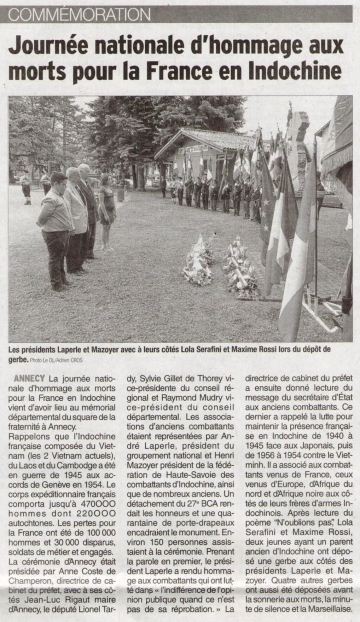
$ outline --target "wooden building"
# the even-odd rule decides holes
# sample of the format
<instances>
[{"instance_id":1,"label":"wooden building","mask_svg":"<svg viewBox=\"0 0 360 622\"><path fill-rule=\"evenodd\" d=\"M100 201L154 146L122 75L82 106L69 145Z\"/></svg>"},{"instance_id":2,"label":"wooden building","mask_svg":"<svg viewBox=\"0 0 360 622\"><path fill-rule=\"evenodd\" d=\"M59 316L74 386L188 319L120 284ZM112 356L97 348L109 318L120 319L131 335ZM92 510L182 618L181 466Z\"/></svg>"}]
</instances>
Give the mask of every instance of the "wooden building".
<instances>
[{"instance_id":1,"label":"wooden building","mask_svg":"<svg viewBox=\"0 0 360 622\"><path fill-rule=\"evenodd\" d=\"M204 174L209 170L220 184L225 156L227 161L227 172L229 180L232 180L232 175L237 152L243 153L246 147L253 151L255 141L254 137L245 134L229 133L206 130L190 129L186 127L179 130L155 155L155 159L160 165L165 165L167 178L175 174L182 177L188 176L191 169L194 181L199 174L201 158L202 159Z\"/></svg>"}]
</instances>

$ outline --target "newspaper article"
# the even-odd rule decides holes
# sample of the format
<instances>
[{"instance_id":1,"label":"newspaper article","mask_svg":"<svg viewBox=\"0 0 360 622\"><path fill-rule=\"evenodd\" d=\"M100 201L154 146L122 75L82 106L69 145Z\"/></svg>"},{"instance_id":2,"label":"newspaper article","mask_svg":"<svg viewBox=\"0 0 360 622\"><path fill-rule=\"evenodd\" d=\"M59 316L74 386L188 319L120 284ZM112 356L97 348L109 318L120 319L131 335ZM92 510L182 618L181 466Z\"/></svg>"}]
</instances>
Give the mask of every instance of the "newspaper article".
<instances>
[{"instance_id":1,"label":"newspaper article","mask_svg":"<svg viewBox=\"0 0 360 622\"><path fill-rule=\"evenodd\" d=\"M353 215L353 144L357 137L359 37L359 3L203 2L115 4L105 1L66 4L0 4L0 56L3 153L0 176L4 204L1 338L2 416L1 443L1 620L16 622L38 616L44 620L192 620L292 620L352 622L359 619L358 420L358 328L353 309L353 290L358 287L357 217Z\"/></svg>"}]
</instances>

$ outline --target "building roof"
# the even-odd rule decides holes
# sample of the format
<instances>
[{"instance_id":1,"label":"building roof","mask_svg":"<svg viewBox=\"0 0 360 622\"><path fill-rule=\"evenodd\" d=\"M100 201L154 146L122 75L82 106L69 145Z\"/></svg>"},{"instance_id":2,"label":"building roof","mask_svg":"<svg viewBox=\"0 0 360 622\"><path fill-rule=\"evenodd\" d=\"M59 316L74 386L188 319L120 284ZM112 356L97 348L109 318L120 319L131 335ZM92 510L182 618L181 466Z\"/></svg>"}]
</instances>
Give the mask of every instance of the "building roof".
<instances>
[{"instance_id":1,"label":"building roof","mask_svg":"<svg viewBox=\"0 0 360 622\"><path fill-rule=\"evenodd\" d=\"M321 127L315 134L316 136L321 137L326 129L330 125L330 121L329 121Z\"/></svg>"},{"instance_id":2,"label":"building roof","mask_svg":"<svg viewBox=\"0 0 360 622\"><path fill-rule=\"evenodd\" d=\"M218 132L216 131L182 128L155 154L155 159L160 159L164 157L167 152L174 149L187 138L209 146L221 152L225 150L232 150L234 151L245 148L247 144L252 147L254 140L248 136L241 135L234 133Z\"/></svg>"}]
</instances>

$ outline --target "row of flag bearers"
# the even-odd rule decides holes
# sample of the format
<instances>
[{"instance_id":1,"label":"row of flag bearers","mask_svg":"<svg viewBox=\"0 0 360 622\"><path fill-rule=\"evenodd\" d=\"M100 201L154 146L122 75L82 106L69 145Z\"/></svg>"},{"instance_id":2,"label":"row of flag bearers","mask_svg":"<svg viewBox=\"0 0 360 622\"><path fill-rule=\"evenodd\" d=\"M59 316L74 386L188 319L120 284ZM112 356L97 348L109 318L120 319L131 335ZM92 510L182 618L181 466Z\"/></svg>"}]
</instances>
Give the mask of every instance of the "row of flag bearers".
<instances>
[{"instance_id":1,"label":"row of flag bearers","mask_svg":"<svg viewBox=\"0 0 360 622\"><path fill-rule=\"evenodd\" d=\"M227 176L227 159L225 155L221 184L205 176L197 178L196 183L190 177L184 182L181 177L174 180L174 190L173 197L182 205L184 191L187 205L191 206L193 201L196 208L216 209L219 198L223 201L223 211L228 214L231 200L235 216L239 215L241 202L244 206L244 217L261 222L260 233L262 241L261 261L265 268L265 275L263 297L271 296L272 286L286 279L279 320L279 329L282 340L286 342L296 341L300 320L303 296L305 287L315 280L315 236L317 213L317 182L316 157L311 161L305 182L300 208L298 209L289 166L287 159L285 143L278 134L268 163L262 144L261 132L259 132L252 158L248 158L250 173L244 181L244 157L236 156L233 173L234 184L230 183Z\"/></svg>"},{"instance_id":2,"label":"row of flag bearers","mask_svg":"<svg viewBox=\"0 0 360 622\"><path fill-rule=\"evenodd\" d=\"M262 243L261 261L265 269L265 277L263 294L265 298L271 295L272 287L286 278L279 319L279 332L284 342L296 342L305 288L315 280L315 298L317 298L317 224L319 204L317 191L319 185L316 161L316 137L314 143L314 156L309 165L299 209L297 203L286 153L286 142L279 131L275 140L271 139L269 154L265 155L260 127L256 134L255 147L251 156L248 148L236 154L232 175L233 184L229 182L227 152L225 154L220 185L213 178L210 165L209 170L202 175L203 159L201 154L199 178L193 182L191 157L184 156L183 172L185 178L175 177L170 185L173 198L182 205L184 191L187 205L199 208L216 210L219 198L223 201L223 211L228 214L232 200L235 216L239 215L241 202L244 206L244 218L250 218L250 206L252 220L259 220ZM350 195L349 203L353 203L349 169L352 177L352 99L347 96L340 96L337 100L334 112L334 124L343 129L338 134L347 138L335 151L333 183L337 183L336 190L343 201ZM347 286L346 300L352 299L352 260L347 271ZM344 186L339 188L340 174L343 170Z\"/></svg>"},{"instance_id":3,"label":"row of flag bearers","mask_svg":"<svg viewBox=\"0 0 360 622\"><path fill-rule=\"evenodd\" d=\"M222 201L222 210L225 214L230 212L230 206L233 206L234 213L235 217L240 215L240 207L243 203L244 218L260 222L261 194L261 187L255 187L249 177L247 181L238 178L233 185L226 178L220 185L216 179L208 179L205 174L202 178L198 176L195 182L192 177L184 181L181 177L172 178L169 183L170 192L173 203L178 203L181 207L185 202L188 207L193 206L200 209L217 211L219 205L219 201ZM165 188L162 195L165 197Z\"/></svg>"}]
</instances>

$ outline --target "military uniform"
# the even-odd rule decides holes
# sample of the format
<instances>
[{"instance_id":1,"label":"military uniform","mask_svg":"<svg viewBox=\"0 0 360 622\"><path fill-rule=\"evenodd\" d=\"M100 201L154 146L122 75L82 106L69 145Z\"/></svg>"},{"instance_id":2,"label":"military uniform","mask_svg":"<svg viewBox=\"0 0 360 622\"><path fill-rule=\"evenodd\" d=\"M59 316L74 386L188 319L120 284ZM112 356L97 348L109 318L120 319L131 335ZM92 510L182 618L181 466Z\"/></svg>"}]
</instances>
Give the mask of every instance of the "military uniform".
<instances>
[{"instance_id":1,"label":"military uniform","mask_svg":"<svg viewBox=\"0 0 360 622\"><path fill-rule=\"evenodd\" d=\"M224 202L223 205L223 212L225 213L229 213L230 205L230 200L232 189L230 184L226 183L223 190L222 194L222 198Z\"/></svg>"},{"instance_id":2,"label":"military uniform","mask_svg":"<svg viewBox=\"0 0 360 622\"><path fill-rule=\"evenodd\" d=\"M234 186L233 196L234 212L234 216L239 216L240 212L241 191L241 186L239 181L237 181Z\"/></svg>"},{"instance_id":3,"label":"military uniform","mask_svg":"<svg viewBox=\"0 0 360 622\"><path fill-rule=\"evenodd\" d=\"M202 183L202 188L201 193L203 209L206 210L208 209L209 197L209 184L206 179Z\"/></svg>"},{"instance_id":4,"label":"military uniform","mask_svg":"<svg viewBox=\"0 0 360 622\"><path fill-rule=\"evenodd\" d=\"M210 203L211 209L212 211L216 211L219 191L219 186L217 180L215 180L211 188L210 193Z\"/></svg>"},{"instance_id":5,"label":"military uniform","mask_svg":"<svg viewBox=\"0 0 360 622\"><path fill-rule=\"evenodd\" d=\"M194 190L194 182L192 178L191 178L185 182L185 190L186 202L187 206L191 207L192 201L192 197Z\"/></svg>"},{"instance_id":6,"label":"military uniform","mask_svg":"<svg viewBox=\"0 0 360 622\"><path fill-rule=\"evenodd\" d=\"M249 219L250 215L250 193L251 189L249 185L250 184L245 183L243 187L244 213L244 217L245 219Z\"/></svg>"},{"instance_id":7,"label":"military uniform","mask_svg":"<svg viewBox=\"0 0 360 622\"><path fill-rule=\"evenodd\" d=\"M200 178L198 178L195 184L194 189L195 206L196 208L200 208L200 202L202 186L202 182L201 182Z\"/></svg>"},{"instance_id":8,"label":"military uniform","mask_svg":"<svg viewBox=\"0 0 360 622\"><path fill-rule=\"evenodd\" d=\"M182 206L184 190L184 184L182 180L182 178L179 178L177 182L177 189L178 203L181 207Z\"/></svg>"}]
</instances>

